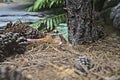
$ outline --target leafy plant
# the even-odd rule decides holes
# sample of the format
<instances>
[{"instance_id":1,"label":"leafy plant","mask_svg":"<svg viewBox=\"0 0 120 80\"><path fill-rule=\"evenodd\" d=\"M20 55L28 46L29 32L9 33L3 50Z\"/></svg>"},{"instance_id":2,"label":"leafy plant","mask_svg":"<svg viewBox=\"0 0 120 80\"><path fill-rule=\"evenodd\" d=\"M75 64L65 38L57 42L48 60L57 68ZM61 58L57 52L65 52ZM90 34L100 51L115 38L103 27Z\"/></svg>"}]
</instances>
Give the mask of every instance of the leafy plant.
<instances>
[{"instance_id":1,"label":"leafy plant","mask_svg":"<svg viewBox=\"0 0 120 80\"><path fill-rule=\"evenodd\" d=\"M32 6L27 9L27 11L36 11L42 8L50 8L58 6L62 7L60 6L64 6L64 0L36 0Z\"/></svg>"},{"instance_id":2,"label":"leafy plant","mask_svg":"<svg viewBox=\"0 0 120 80\"><path fill-rule=\"evenodd\" d=\"M61 23L66 21L66 13L62 13L64 14L60 14L48 17L44 19L41 19L33 24L30 25L33 26L35 28L39 29L41 31L45 30L49 31L53 31L51 30L55 29L55 27L59 25Z\"/></svg>"},{"instance_id":3,"label":"leafy plant","mask_svg":"<svg viewBox=\"0 0 120 80\"><path fill-rule=\"evenodd\" d=\"M49 9L54 8L54 11L52 12L55 12L51 14L55 14L54 15L47 17L43 19L41 19L38 21L30 25L33 26L35 28L39 29L41 31L47 30L48 31L53 31L51 30L55 29L55 27L59 25L61 23L66 21L66 14L63 10L62 8L62 10L58 9L55 9L56 7L59 8L57 7L63 8L64 4L64 0L35 0L34 4L32 6L27 9L27 11L39 11L37 10L45 8Z\"/></svg>"}]
</instances>

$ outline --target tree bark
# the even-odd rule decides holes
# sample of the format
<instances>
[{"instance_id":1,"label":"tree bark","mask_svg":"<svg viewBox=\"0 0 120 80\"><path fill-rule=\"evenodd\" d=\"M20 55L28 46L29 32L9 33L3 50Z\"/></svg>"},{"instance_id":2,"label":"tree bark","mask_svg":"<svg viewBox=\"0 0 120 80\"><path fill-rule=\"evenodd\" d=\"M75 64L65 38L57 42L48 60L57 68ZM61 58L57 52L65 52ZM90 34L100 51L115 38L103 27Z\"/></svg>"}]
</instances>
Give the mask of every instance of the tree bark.
<instances>
[{"instance_id":1,"label":"tree bark","mask_svg":"<svg viewBox=\"0 0 120 80\"><path fill-rule=\"evenodd\" d=\"M98 31L97 28L94 28L94 11L93 4L93 0L66 0L66 4L67 16L68 34L68 39L71 44L76 45L87 43L90 43L100 38L103 34L103 32L101 35L101 30L99 29Z\"/></svg>"}]
</instances>

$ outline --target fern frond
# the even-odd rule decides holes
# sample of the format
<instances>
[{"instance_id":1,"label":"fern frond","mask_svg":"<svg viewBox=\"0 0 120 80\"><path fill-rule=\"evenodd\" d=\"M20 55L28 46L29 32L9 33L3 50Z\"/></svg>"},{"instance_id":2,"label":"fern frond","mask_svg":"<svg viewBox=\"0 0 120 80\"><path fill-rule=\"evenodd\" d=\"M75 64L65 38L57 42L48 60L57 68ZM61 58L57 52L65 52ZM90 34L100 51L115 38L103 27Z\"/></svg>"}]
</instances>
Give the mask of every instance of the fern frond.
<instances>
[{"instance_id":1,"label":"fern frond","mask_svg":"<svg viewBox=\"0 0 120 80\"><path fill-rule=\"evenodd\" d=\"M49 31L53 31L51 30L55 29L55 27L59 25L61 23L66 21L66 13L61 14L48 17L44 19L40 19L40 20L30 25L33 26L35 28L39 29L41 31L45 30Z\"/></svg>"},{"instance_id":2,"label":"fern frond","mask_svg":"<svg viewBox=\"0 0 120 80\"><path fill-rule=\"evenodd\" d=\"M64 0L36 0L32 6L26 9L29 11L36 11L42 8L50 8L54 6L54 7L57 6L61 6L59 5L63 6L64 4Z\"/></svg>"}]
</instances>

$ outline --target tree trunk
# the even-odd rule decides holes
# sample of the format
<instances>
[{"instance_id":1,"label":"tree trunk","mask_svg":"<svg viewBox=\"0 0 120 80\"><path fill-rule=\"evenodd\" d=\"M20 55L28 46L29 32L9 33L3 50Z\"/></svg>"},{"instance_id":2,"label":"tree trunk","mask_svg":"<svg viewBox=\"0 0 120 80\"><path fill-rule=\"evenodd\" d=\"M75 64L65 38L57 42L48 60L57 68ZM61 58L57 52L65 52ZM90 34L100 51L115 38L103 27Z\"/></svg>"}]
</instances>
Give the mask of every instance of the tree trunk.
<instances>
[{"instance_id":1,"label":"tree trunk","mask_svg":"<svg viewBox=\"0 0 120 80\"><path fill-rule=\"evenodd\" d=\"M93 0L66 0L66 3L67 17L68 33L69 41L71 44L76 45L81 44L95 42L93 41L97 40L103 36L103 31L102 33L100 28L98 31L98 29L94 27L94 11L93 4Z\"/></svg>"}]
</instances>

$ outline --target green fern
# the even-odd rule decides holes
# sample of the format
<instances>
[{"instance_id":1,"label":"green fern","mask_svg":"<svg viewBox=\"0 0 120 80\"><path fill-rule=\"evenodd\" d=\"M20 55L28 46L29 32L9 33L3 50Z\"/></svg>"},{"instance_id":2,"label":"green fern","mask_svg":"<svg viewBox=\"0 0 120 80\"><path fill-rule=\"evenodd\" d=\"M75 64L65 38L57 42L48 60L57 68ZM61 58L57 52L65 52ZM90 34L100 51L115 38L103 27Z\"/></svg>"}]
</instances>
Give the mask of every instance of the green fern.
<instances>
[{"instance_id":1,"label":"green fern","mask_svg":"<svg viewBox=\"0 0 120 80\"><path fill-rule=\"evenodd\" d=\"M56 6L60 6L58 5L63 6L64 4L64 0L36 0L32 6L27 9L27 11L36 11L42 8L50 8L54 6L55 7Z\"/></svg>"},{"instance_id":2,"label":"green fern","mask_svg":"<svg viewBox=\"0 0 120 80\"><path fill-rule=\"evenodd\" d=\"M66 13L61 14L48 17L44 19L40 19L40 20L30 25L33 26L35 28L39 29L41 31L45 30L49 31L53 31L51 30L55 29L55 27L59 25L61 23L66 21Z\"/></svg>"}]
</instances>

